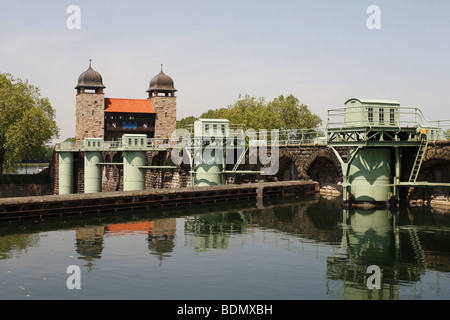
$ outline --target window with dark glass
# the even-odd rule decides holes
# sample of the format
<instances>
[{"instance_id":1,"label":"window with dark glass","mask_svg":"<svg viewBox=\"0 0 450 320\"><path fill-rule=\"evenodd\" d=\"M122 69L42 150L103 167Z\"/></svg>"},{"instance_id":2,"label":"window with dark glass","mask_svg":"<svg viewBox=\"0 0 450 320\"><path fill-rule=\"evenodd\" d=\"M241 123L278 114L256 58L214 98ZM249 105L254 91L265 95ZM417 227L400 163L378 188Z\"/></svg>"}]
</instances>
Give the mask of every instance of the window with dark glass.
<instances>
[{"instance_id":1,"label":"window with dark glass","mask_svg":"<svg viewBox=\"0 0 450 320\"><path fill-rule=\"evenodd\" d=\"M373 122L373 108L368 108L368 121L371 125Z\"/></svg>"},{"instance_id":2,"label":"window with dark glass","mask_svg":"<svg viewBox=\"0 0 450 320\"><path fill-rule=\"evenodd\" d=\"M392 108L390 110L390 124L395 124L395 110L396 109Z\"/></svg>"}]
</instances>

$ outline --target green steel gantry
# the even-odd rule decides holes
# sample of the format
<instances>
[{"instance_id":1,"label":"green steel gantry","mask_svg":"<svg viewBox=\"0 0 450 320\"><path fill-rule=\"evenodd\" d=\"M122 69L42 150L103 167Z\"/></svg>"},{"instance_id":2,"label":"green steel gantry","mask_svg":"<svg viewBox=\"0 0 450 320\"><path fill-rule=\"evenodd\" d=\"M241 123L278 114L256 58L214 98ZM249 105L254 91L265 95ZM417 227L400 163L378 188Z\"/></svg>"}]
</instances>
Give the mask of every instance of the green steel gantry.
<instances>
[{"instance_id":1,"label":"green steel gantry","mask_svg":"<svg viewBox=\"0 0 450 320\"><path fill-rule=\"evenodd\" d=\"M343 199L346 203L351 200L358 202L388 202L393 195L394 200L399 200L399 187L404 186L428 187L441 186L450 187L450 183L417 182L417 178L429 142L444 138L441 125L442 120L429 124L418 108L404 108L396 101L359 99L352 98L347 101L344 108L328 110L327 139L327 144L334 152L341 163L343 178ZM402 152L404 148L417 148L417 153L408 181L400 181ZM349 147L347 162L344 162L335 147Z\"/></svg>"}]
</instances>

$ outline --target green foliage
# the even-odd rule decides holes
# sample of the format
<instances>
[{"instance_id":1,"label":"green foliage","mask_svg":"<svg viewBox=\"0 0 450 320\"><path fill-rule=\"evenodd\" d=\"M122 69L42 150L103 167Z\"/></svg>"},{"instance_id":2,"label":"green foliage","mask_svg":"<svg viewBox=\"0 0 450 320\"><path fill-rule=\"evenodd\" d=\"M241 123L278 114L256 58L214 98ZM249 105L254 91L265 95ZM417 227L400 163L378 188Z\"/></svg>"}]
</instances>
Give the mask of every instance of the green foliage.
<instances>
[{"instance_id":1,"label":"green foliage","mask_svg":"<svg viewBox=\"0 0 450 320\"><path fill-rule=\"evenodd\" d=\"M300 103L298 99L292 95L285 97L281 95L268 104L269 109L273 115L274 128L281 129L304 129L317 128L322 122L319 116L314 114L308 109L306 105Z\"/></svg>"},{"instance_id":2,"label":"green foliage","mask_svg":"<svg viewBox=\"0 0 450 320\"><path fill-rule=\"evenodd\" d=\"M190 116L188 117L183 118L180 120L176 121L176 129L184 129L186 126L191 125L195 122L194 121L198 119L198 118L194 116Z\"/></svg>"},{"instance_id":3,"label":"green foliage","mask_svg":"<svg viewBox=\"0 0 450 320\"><path fill-rule=\"evenodd\" d=\"M8 171L25 158L42 153L46 143L50 142L52 138L59 136L59 129L54 119L55 115L55 111L47 98L40 98L40 89L19 79L14 79L10 74L0 74L0 174L4 170Z\"/></svg>"},{"instance_id":4,"label":"green foliage","mask_svg":"<svg viewBox=\"0 0 450 320\"><path fill-rule=\"evenodd\" d=\"M245 125L247 129L252 129L256 130L263 129L302 129L317 128L322 122L319 116L314 114L308 109L306 105L300 103L298 99L292 95L285 97L282 95L269 102L262 97L258 98L247 95L243 97L240 95L238 100L226 108L220 108L208 111L202 114L199 118L224 119L228 119L231 124L241 124ZM180 124L189 121L194 121L196 117L189 117L180 120Z\"/></svg>"},{"instance_id":5,"label":"green foliage","mask_svg":"<svg viewBox=\"0 0 450 320\"><path fill-rule=\"evenodd\" d=\"M48 163L50 162L53 155L54 149L54 147L48 146L43 146L45 147L41 149L39 153L34 154L21 161L21 163Z\"/></svg>"},{"instance_id":6,"label":"green foliage","mask_svg":"<svg viewBox=\"0 0 450 320\"><path fill-rule=\"evenodd\" d=\"M46 184L51 182L51 179L49 174L45 171L42 172L37 174L6 174L0 175L0 184Z\"/></svg>"}]
</instances>

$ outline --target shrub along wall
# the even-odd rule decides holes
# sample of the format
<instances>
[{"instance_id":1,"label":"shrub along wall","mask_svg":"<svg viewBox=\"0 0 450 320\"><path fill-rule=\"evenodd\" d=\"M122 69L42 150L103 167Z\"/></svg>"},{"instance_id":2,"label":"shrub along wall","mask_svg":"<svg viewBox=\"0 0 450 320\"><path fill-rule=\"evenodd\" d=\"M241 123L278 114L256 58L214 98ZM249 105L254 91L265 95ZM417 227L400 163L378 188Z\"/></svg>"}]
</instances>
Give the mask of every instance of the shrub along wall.
<instances>
[{"instance_id":1,"label":"shrub along wall","mask_svg":"<svg viewBox=\"0 0 450 320\"><path fill-rule=\"evenodd\" d=\"M53 193L53 188L51 182L51 176L46 172L38 174L18 175L8 174L4 175L0 175L0 198L19 197L49 195Z\"/></svg>"}]
</instances>

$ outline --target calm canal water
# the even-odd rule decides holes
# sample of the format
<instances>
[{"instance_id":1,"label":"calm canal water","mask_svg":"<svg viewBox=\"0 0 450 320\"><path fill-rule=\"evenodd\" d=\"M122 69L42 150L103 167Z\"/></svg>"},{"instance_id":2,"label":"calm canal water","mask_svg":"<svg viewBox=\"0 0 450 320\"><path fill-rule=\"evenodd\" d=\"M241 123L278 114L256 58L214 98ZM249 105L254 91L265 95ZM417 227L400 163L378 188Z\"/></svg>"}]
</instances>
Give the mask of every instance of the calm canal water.
<instances>
[{"instance_id":1,"label":"calm canal water","mask_svg":"<svg viewBox=\"0 0 450 320\"><path fill-rule=\"evenodd\" d=\"M343 210L340 201L318 197L307 199L278 199L256 204L252 202L238 202L219 205L108 214L50 218L43 221L0 222L0 299L160 299L169 300L252 299L256 300L351 299L450 299L450 216L421 208L386 210ZM368 289L367 280L372 274L366 272L369 265L379 266L381 289ZM66 268L74 265L80 268L80 289L68 289L67 280L71 275Z\"/></svg>"}]
</instances>

